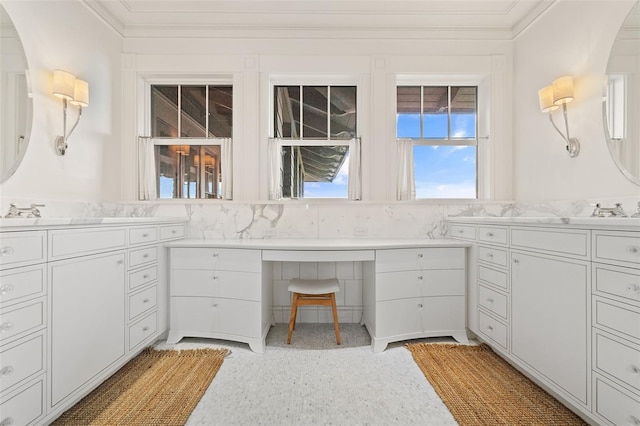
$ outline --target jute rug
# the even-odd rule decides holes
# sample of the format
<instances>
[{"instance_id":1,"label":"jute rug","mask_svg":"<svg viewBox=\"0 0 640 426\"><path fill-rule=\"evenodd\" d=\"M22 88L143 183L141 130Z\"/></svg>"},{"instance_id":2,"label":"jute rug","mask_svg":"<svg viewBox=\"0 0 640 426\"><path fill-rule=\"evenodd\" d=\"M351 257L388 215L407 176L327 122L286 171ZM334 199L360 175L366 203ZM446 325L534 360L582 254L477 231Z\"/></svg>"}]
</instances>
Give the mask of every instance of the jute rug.
<instances>
[{"instance_id":1,"label":"jute rug","mask_svg":"<svg viewBox=\"0 0 640 426\"><path fill-rule=\"evenodd\" d=\"M193 410L217 373L227 352L225 349L204 349L179 351L146 349L139 355L55 421L53 425L103 425L107 426L124 425L130 426L141 425L184 425Z\"/></svg>"},{"instance_id":2,"label":"jute rug","mask_svg":"<svg viewBox=\"0 0 640 426\"><path fill-rule=\"evenodd\" d=\"M564 426L585 424L580 418L493 352L487 345L471 346L448 344L433 344L420 343L406 345L415 361L460 425L560 425Z\"/></svg>"}]
</instances>

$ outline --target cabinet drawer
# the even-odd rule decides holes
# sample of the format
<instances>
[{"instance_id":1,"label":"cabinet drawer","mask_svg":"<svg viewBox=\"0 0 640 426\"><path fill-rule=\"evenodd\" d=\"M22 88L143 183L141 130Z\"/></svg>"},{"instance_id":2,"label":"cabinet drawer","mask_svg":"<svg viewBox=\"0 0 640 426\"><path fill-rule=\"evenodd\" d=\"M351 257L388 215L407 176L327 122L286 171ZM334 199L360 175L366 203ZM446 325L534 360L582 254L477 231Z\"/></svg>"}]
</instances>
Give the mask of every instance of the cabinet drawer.
<instances>
[{"instance_id":1,"label":"cabinet drawer","mask_svg":"<svg viewBox=\"0 0 640 426\"><path fill-rule=\"evenodd\" d=\"M131 350L155 334L158 326L157 315L157 311L155 311L129 327L129 350Z\"/></svg>"},{"instance_id":2,"label":"cabinet drawer","mask_svg":"<svg viewBox=\"0 0 640 426\"><path fill-rule=\"evenodd\" d=\"M185 224L179 224L177 225L166 225L160 226L160 240L162 241L174 239L179 239L184 237L185 233Z\"/></svg>"},{"instance_id":3,"label":"cabinet drawer","mask_svg":"<svg viewBox=\"0 0 640 426\"><path fill-rule=\"evenodd\" d=\"M476 240L476 226L472 225L452 224L450 226L450 236L453 238L457 238L469 240Z\"/></svg>"},{"instance_id":4,"label":"cabinet drawer","mask_svg":"<svg viewBox=\"0 0 640 426\"><path fill-rule=\"evenodd\" d=\"M593 304L593 312L592 316L594 326L598 326L606 328L622 334L626 337L640 340L640 309L627 305L618 304L599 298L595 298Z\"/></svg>"},{"instance_id":5,"label":"cabinet drawer","mask_svg":"<svg viewBox=\"0 0 640 426\"><path fill-rule=\"evenodd\" d=\"M44 371L44 335L40 334L25 341L22 341L18 344L10 344L0 348L0 389L6 390L32 376L34 376Z\"/></svg>"},{"instance_id":6,"label":"cabinet drawer","mask_svg":"<svg viewBox=\"0 0 640 426\"><path fill-rule=\"evenodd\" d=\"M528 249L541 250L565 256L570 256L582 258L589 258L589 231L581 230L558 229L542 228L511 228L511 248L516 247Z\"/></svg>"},{"instance_id":7,"label":"cabinet drawer","mask_svg":"<svg viewBox=\"0 0 640 426\"><path fill-rule=\"evenodd\" d=\"M261 281L261 275L253 272L221 271L197 270L171 270L171 296L190 296L213 297L232 298L236 299L260 301L262 292Z\"/></svg>"},{"instance_id":8,"label":"cabinet drawer","mask_svg":"<svg viewBox=\"0 0 640 426\"><path fill-rule=\"evenodd\" d=\"M507 333L507 326L484 313L480 311L479 314L479 330L482 335L496 343L501 347L506 350L508 349Z\"/></svg>"},{"instance_id":9,"label":"cabinet drawer","mask_svg":"<svg viewBox=\"0 0 640 426\"><path fill-rule=\"evenodd\" d=\"M409 271L380 273L376 275L376 300L378 301L417 297L432 296L464 296L465 292L465 270L426 270L424 271Z\"/></svg>"},{"instance_id":10,"label":"cabinet drawer","mask_svg":"<svg viewBox=\"0 0 640 426\"><path fill-rule=\"evenodd\" d=\"M129 296L129 318L130 320L147 311L156 307L157 305L157 286L153 286L138 293L133 294Z\"/></svg>"},{"instance_id":11,"label":"cabinet drawer","mask_svg":"<svg viewBox=\"0 0 640 426\"><path fill-rule=\"evenodd\" d=\"M508 241L508 228L499 226L478 226L478 241L489 243L497 244L506 245Z\"/></svg>"},{"instance_id":12,"label":"cabinet drawer","mask_svg":"<svg viewBox=\"0 0 640 426\"><path fill-rule=\"evenodd\" d=\"M230 299L195 297L171 297L172 306L171 315L171 331L178 331L187 336L205 333L215 334L220 337L225 338L223 335L248 337L253 338L261 338L261 319L262 315L260 302Z\"/></svg>"},{"instance_id":13,"label":"cabinet drawer","mask_svg":"<svg viewBox=\"0 0 640 426\"><path fill-rule=\"evenodd\" d=\"M640 264L640 233L624 232L617 232L594 231L593 239L594 249L594 261L609 261L620 262L624 264L628 264L633 267L638 267Z\"/></svg>"},{"instance_id":14,"label":"cabinet drawer","mask_svg":"<svg viewBox=\"0 0 640 426\"><path fill-rule=\"evenodd\" d=\"M625 301L640 302L640 270L612 266L608 265L594 264L594 271L593 275L595 280L595 284L594 289L597 294L618 297Z\"/></svg>"},{"instance_id":15,"label":"cabinet drawer","mask_svg":"<svg viewBox=\"0 0 640 426\"><path fill-rule=\"evenodd\" d=\"M478 279L482 281L496 286L505 290L508 290L508 272L504 271L501 271L489 268L482 265L478 265Z\"/></svg>"},{"instance_id":16,"label":"cabinet drawer","mask_svg":"<svg viewBox=\"0 0 640 426\"><path fill-rule=\"evenodd\" d=\"M143 227L141 228L133 228L129 229L129 243L132 245L157 242L158 238L158 231L156 227Z\"/></svg>"},{"instance_id":17,"label":"cabinet drawer","mask_svg":"<svg viewBox=\"0 0 640 426\"><path fill-rule=\"evenodd\" d=\"M126 230L123 228L88 228L84 229L62 230L55 230L49 231L49 247L50 259L55 260L67 257L97 253L103 251L121 249L126 247Z\"/></svg>"},{"instance_id":18,"label":"cabinet drawer","mask_svg":"<svg viewBox=\"0 0 640 426\"><path fill-rule=\"evenodd\" d=\"M14 267L38 263L46 261L46 231L29 231L27 232L6 232L0 233L0 268Z\"/></svg>"},{"instance_id":19,"label":"cabinet drawer","mask_svg":"<svg viewBox=\"0 0 640 426\"><path fill-rule=\"evenodd\" d=\"M482 261L498 266L503 267L507 267L507 252L508 251L492 247L480 246L478 248L478 260Z\"/></svg>"},{"instance_id":20,"label":"cabinet drawer","mask_svg":"<svg viewBox=\"0 0 640 426\"><path fill-rule=\"evenodd\" d=\"M152 282L157 280L158 274L158 264L151 266L129 274L129 289L132 290L136 288Z\"/></svg>"},{"instance_id":21,"label":"cabinet drawer","mask_svg":"<svg viewBox=\"0 0 640 426\"><path fill-rule=\"evenodd\" d=\"M261 273L261 250L231 249L207 248L175 248L171 250L171 265L172 269L197 269L220 270L250 272Z\"/></svg>"},{"instance_id":22,"label":"cabinet drawer","mask_svg":"<svg viewBox=\"0 0 640 426\"><path fill-rule=\"evenodd\" d=\"M408 271L413 270L444 269L464 269L465 265L465 248L419 248L417 249L400 249L376 250L376 272Z\"/></svg>"},{"instance_id":23,"label":"cabinet drawer","mask_svg":"<svg viewBox=\"0 0 640 426\"><path fill-rule=\"evenodd\" d=\"M616 386L609 384L596 375L594 382L594 397L593 408L594 412L614 425L635 425L640 424L640 398L636 396L632 396Z\"/></svg>"},{"instance_id":24,"label":"cabinet drawer","mask_svg":"<svg viewBox=\"0 0 640 426\"><path fill-rule=\"evenodd\" d=\"M129 268L133 268L138 266L152 262L156 262L158 257L158 248L155 246L142 249L132 250L129 251Z\"/></svg>"},{"instance_id":25,"label":"cabinet drawer","mask_svg":"<svg viewBox=\"0 0 640 426\"><path fill-rule=\"evenodd\" d=\"M6 341L11 338L33 331L44 326L45 312L45 302L43 298L27 302L3 309L0 315L0 341Z\"/></svg>"},{"instance_id":26,"label":"cabinet drawer","mask_svg":"<svg viewBox=\"0 0 640 426\"><path fill-rule=\"evenodd\" d=\"M23 299L40 296L45 293L45 264L33 267L27 267L9 270L0 274L0 305L8 304L10 302L17 302Z\"/></svg>"},{"instance_id":27,"label":"cabinet drawer","mask_svg":"<svg viewBox=\"0 0 640 426\"><path fill-rule=\"evenodd\" d=\"M606 373L634 388L640 391L640 350L630 344L622 343L598 333L596 333L595 346L596 346L595 361L595 367L602 372Z\"/></svg>"},{"instance_id":28,"label":"cabinet drawer","mask_svg":"<svg viewBox=\"0 0 640 426\"><path fill-rule=\"evenodd\" d=\"M22 425L26 426L34 424L44 413L44 388L43 379L34 383L23 390L2 400L0 404L0 424L13 425Z\"/></svg>"},{"instance_id":29,"label":"cabinet drawer","mask_svg":"<svg viewBox=\"0 0 640 426\"><path fill-rule=\"evenodd\" d=\"M490 289L484 286L479 285L478 304L485 309L497 315L506 320L508 317L508 312L507 299L506 295Z\"/></svg>"}]
</instances>

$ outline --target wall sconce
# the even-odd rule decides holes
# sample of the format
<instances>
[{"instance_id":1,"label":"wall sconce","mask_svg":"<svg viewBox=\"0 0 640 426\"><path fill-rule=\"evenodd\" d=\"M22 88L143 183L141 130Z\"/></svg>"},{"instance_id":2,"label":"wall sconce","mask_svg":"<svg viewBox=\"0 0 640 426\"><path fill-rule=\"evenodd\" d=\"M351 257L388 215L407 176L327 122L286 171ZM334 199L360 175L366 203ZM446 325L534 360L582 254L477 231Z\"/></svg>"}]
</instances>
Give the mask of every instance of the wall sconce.
<instances>
[{"instance_id":1,"label":"wall sconce","mask_svg":"<svg viewBox=\"0 0 640 426\"><path fill-rule=\"evenodd\" d=\"M65 155L68 148L68 139L79 123L82 113L82 108L88 106L89 102L89 87L87 82L76 78L72 73L56 69L53 73L53 95L63 100L63 136L56 136L55 143L56 153L61 156ZM78 116L71 130L67 134L67 114L68 102L78 107Z\"/></svg>"},{"instance_id":2,"label":"wall sconce","mask_svg":"<svg viewBox=\"0 0 640 426\"><path fill-rule=\"evenodd\" d=\"M579 154L580 146L578 139L570 137L567 115L566 104L574 100L573 91L573 78L570 76L563 76L553 81L552 85L544 87L538 91L541 112L548 112L550 121L556 130L566 142L566 148L567 152L570 157L575 157ZM562 105L564 119L565 123L566 135L558 128L553 119L552 113Z\"/></svg>"}]
</instances>

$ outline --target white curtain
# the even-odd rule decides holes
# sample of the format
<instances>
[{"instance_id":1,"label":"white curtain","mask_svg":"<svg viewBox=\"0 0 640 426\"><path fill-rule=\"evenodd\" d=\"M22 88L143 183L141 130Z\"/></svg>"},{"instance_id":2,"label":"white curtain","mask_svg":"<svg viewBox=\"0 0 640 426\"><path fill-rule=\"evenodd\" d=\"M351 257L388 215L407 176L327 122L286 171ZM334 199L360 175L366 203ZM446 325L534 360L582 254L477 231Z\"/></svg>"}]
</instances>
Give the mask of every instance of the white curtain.
<instances>
[{"instance_id":1,"label":"white curtain","mask_svg":"<svg viewBox=\"0 0 640 426\"><path fill-rule=\"evenodd\" d=\"M348 173L349 177L348 182L348 198L352 200L361 200L362 195L361 192L361 144L359 138L350 139L349 146L349 166Z\"/></svg>"},{"instance_id":2,"label":"white curtain","mask_svg":"<svg viewBox=\"0 0 640 426\"><path fill-rule=\"evenodd\" d=\"M271 200L278 200L282 198L282 145L279 139L269 139L268 144L269 177L269 196Z\"/></svg>"},{"instance_id":3,"label":"white curtain","mask_svg":"<svg viewBox=\"0 0 640 426\"><path fill-rule=\"evenodd\" d=\"M139 150L138 157L138 163L139 177L138 181L139 185L139 200L155 200L157 197L156 176L155 157L155 147L153 141L150 137L138 137L138 146Z\"/></svg>"},{"instance_id":4,"label":"white curtain","mask_svg":"<svg viewBox=\"0 0 640 426\"><path fill-rule=\"evenodd\" d=\"M222 181L222 198L226 200L233 200L233 169L232 146L232 138L226 138L221 141Z\"/></svg>"},{"instance_id":5,"label":"white curtain","mask_svg":"<svg viewBox=\"0 0 640 426\"><path fill-rule=\"evenodd\" d=\"M415 199L416 194L414 172L413 149L413 141L410 139L397 139L398 155L398 165L397 188L397 200L411 200Z\"/></svg>"}]
</instances>

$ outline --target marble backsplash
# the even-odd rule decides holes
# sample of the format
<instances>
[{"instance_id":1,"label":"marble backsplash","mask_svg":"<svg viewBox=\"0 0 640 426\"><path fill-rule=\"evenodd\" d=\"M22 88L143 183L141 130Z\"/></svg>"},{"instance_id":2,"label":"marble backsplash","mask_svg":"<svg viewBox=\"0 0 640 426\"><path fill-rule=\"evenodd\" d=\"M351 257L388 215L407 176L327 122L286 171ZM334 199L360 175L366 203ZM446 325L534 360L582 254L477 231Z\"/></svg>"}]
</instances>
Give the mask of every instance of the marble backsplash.
<instances>
[{"instance_id":1,"label":"marble backsplash","mask_svg":"<svg viewBox=\"0 0 640 426\"><path fill-rule=\"evenodd\" d=\"M445 219L450 216L461 217L471 216L476 217L577 217L590 215L597 201L607 208L620 201L628 214L635 212L640 198L640 193L637 198L592 200L557 201L540 203L508 202L475 202L467 203L458 201L437 203L391 203L295 202L248 204L228 202L192 203L179 204L175 202L137 203L64 202L53 200L0 200L2 212L8 211L9 202L16 202L21 208L34 202L46 204L40 209L43 217L175 217L188 219L188 238L203 239L272 238L440 238L447 235L447 225Z\"/></svg>"}]
</instances>

